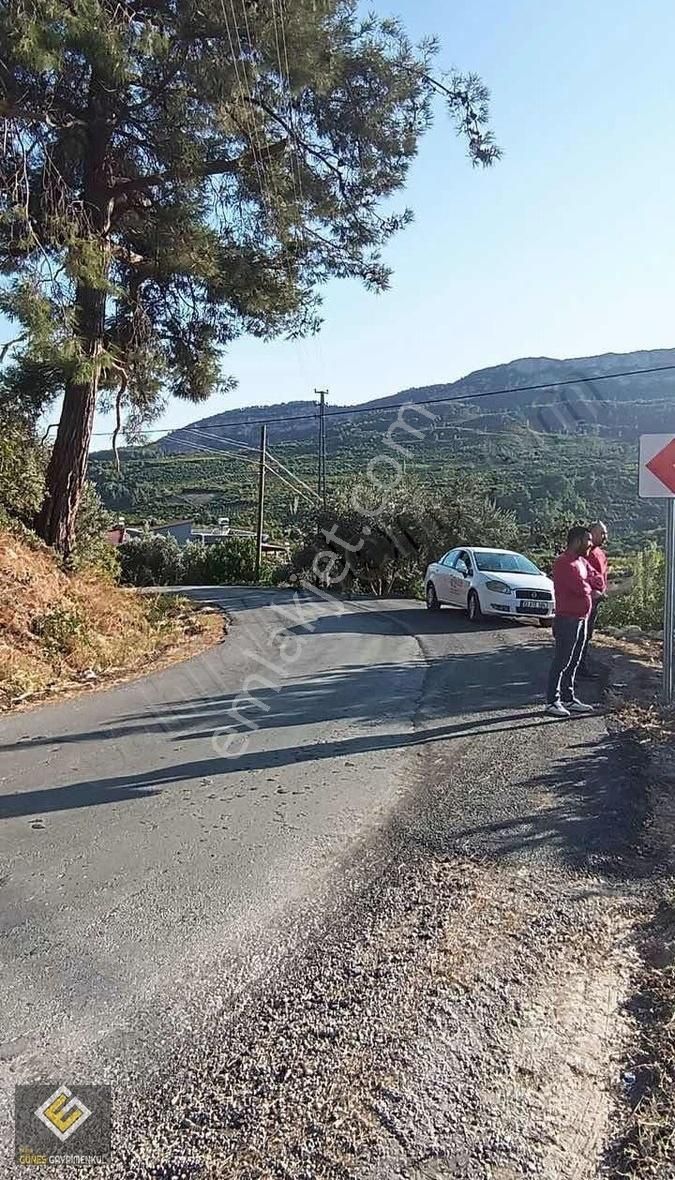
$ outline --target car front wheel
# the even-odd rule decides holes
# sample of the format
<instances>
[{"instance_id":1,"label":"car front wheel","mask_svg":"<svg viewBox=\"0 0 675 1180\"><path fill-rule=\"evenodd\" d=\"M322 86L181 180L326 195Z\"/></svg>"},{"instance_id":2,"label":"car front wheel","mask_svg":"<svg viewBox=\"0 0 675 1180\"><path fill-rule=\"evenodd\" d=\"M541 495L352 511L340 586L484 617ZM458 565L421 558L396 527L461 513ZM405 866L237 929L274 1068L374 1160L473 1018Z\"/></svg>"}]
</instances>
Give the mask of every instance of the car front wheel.
<instances>
[{"instance_id":1,"label":"car front wheel","mask_svg":"<svg viewBox=\"0 0 675 1180\"><path fill-rule=\"evenodd\" d=\"M478 623L482 622L484 618L478 595L475 590L471 590L468 597L467 604L467 612L469 620L473 623Z\"/></svg>"},{"instance_id":2,"label":"car front wheel","mask_svg":"<svg viewBox=\"0 0 675 1180\"><path fill-rule=\"evenodd\" d=\"M426 588L426 604L428 609L432 611L436 611L440 610L441 604L438 599L433 583L429 582Z\"/></svg>"}]
</instances>

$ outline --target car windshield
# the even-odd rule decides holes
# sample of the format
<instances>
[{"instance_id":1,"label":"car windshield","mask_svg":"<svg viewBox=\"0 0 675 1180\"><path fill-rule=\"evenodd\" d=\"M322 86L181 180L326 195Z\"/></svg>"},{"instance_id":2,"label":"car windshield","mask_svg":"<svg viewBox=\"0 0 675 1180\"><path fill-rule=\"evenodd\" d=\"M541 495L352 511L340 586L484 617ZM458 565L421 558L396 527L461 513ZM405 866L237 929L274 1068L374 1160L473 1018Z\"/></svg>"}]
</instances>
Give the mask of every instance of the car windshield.
<instances>
[{"instance_id":1,"label":"car windshield","mask_svg":"<svg viewBox=\"0 0 675 1180\"><path fill-rule=\"evenodd\" d=\"M542 573L533 562L521 554L502 552L474 552L475 561L478 569L483 572L516 573L537 575Z\"/></svg>"}]
</instances>

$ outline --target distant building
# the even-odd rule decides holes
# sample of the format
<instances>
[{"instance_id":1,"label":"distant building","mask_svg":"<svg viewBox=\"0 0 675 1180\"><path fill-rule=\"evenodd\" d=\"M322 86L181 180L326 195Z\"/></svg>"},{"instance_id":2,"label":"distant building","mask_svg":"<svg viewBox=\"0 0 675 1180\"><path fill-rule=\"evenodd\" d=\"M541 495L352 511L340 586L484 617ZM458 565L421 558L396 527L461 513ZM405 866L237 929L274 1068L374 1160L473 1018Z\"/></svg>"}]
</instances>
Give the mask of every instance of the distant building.
<instances>
[{"instance_id":1,"label":"distant building","mask_svg":"<svg viewBox=\"0 0 675 1180\"><path fill-rule=\"evenodd\" d=\"M274 561L281 563L285 563L289 561L290 557L290 544L287 542L264 542L262 548L263 555Z\"/></svg>"},{"instance_id":2,"label":"distant building","mask_svg":"<svg viewBox=\"0 0 675 1180\"><path fill-rule=\"evenodd\" d=\"M151 525L128 527L122 519L115 526L104 533L104 539L114 547L132 539L153 536L173 537L181 547L190 542L199 542L208 546L233 540L256 540L255 530L232 528L226 518L222 518L218 526L195 525L189 520L181 520L150 526ZM263 533L263 553L269 557L280 561L288 559L290 548L288 542L272 542L267 533Z\"/></svg>"},{"instance_id":3,"label":"distant building","mask_svg":"<svg viewBox=\"0 0 675 1180\"><path fill-rule=\"evenodd\" d=\"M103 537L108 543L115 547L129 540L152 536L158 536L173 537L180 546L192 539L192 521L176 521L154 526L127 526L123 520L119 520L114 527L104 532Z\"/></svg>"},{"instance_id":4,"label":"distant building","mask_svg":"<svg viewBox=\"0 0 675 1180\"><path fill-rule=\"evenodd\" d=\"M249 529L239 529L230 527L202 526L193 526L191 540L211 545L233 539L256 540L256 532ZM268 541L268 534L263 533L263 541Z\"/></svg>"},{"instance_id":5,"label":"distant building","mask_svg":"<svg viewBox=\"0 0 675 1180\"><path fill-rule=\"evenodd\" d=\"M173 537L180 546L184 545L192 539L193 522L190 520L179 520L155 526L150 526L148 532L156 536Z\"/></svg>"}]
</instances>

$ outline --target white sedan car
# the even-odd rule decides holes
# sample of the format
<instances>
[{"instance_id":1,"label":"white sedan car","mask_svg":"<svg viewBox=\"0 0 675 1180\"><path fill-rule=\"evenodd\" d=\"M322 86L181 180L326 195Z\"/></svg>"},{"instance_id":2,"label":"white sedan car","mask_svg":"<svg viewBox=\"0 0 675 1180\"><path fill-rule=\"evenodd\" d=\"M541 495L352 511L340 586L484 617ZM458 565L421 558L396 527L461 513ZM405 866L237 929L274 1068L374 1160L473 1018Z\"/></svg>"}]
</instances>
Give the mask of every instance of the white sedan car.
<instances>
[{"instance_id":1,"label":"white sedan car","mask_svg":"<svg viewBox=\"0 0 675 1180\"><path fill-rule=\"evenodd\" d=\"M512 551L472 547L458 547L428 566L425 576L425 592L427 607L431 610L438 610L443 604L464 608L472 622L479 622L485 615L538 618L541 626L550 626L554 613L554 598L553 583L533 562L523 555Z\"/></svg>"}]
</instances>

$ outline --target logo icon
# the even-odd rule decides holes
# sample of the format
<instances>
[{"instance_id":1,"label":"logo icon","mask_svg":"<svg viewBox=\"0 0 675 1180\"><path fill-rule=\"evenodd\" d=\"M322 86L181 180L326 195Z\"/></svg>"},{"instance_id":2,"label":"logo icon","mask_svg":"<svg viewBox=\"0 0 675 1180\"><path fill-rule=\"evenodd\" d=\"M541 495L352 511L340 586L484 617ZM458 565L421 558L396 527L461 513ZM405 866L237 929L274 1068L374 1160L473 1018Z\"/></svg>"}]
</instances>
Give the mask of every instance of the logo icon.
<instances>
[{"instance_id":1,"label":"logo icon","mask_svg":"<svg viewBox=\"0 0 675 1180\"><path fill-rule=\"evenodd\" d=\"M112 1090L109 1085L88 1083L75 1079L64 1081L63 1076L58 1080L20 1084L15 1087L15 1162L25 1166L51 1165L67 1161L74 1167L85 1167L110 1159L112 1127Z\"/></svg>"},{"instance_id":2,"label":"logo icon","mask_svg":"<svg viewBox=\"0 0 675 1180\"><path fill-rule=\"evenodd\" d=\"M91 1116L92 1112L66 1085L60 1085L34 1112L37 1118L63 1143Z\"/></svg>"}]
</instances>

